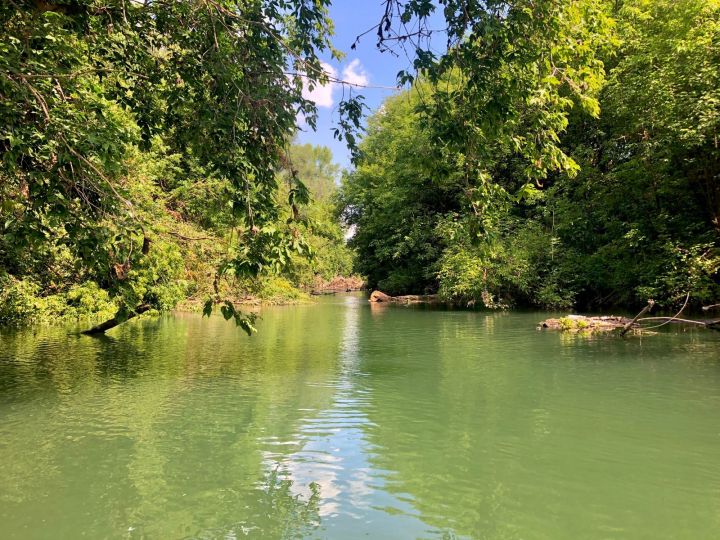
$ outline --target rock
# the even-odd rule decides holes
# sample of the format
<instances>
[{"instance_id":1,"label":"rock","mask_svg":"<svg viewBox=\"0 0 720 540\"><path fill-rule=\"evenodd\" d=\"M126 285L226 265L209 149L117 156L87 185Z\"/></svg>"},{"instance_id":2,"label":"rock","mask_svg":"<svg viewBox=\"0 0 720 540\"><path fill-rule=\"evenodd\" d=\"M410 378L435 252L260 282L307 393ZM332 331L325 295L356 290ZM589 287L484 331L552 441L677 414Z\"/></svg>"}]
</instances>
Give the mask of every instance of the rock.
<instances>
[{"instance_id":1,"label":"rock","mask_svg":"<svg viewBox=\"0 0 720 540\"><path fill-rule=\"evenodd\" d=\"M390 302L394 299L392 297L380 291L375 290L371 295L369 301L377 303L384 302Z\"/></svg>"}]
</instances>

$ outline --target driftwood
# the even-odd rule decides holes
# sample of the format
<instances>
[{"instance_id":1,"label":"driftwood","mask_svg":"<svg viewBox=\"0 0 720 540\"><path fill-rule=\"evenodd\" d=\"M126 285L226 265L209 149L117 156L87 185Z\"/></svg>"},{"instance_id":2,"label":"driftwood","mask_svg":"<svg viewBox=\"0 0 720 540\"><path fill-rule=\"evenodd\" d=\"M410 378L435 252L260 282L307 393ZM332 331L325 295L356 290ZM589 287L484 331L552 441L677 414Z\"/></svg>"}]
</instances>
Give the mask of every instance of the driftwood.
<instances>
[{"instance_id":1,"label":"driftwood","mask_svg":"<svg viewBox=\"0 0 720 540\"><path fill-rule=\"evenodd\" d=\"M664 321L666 325L667 323L689 324L699 326L714 330L720 330L720 319L698 320L686 319L682 319L675 317L650 317L639 319L638 322L651 321Z\"/></svg>"},{"instance_id":2,"label":"driftwood","mask_svg":"<svg viewBox=\"0 0 720 540\"><path fill-rule=\"evenodd\" d=\"M645 332L659 328L671 323L691 324L720 331L720 319L708 320L695 320L679 318L689 303L690 293L688 292L684 303L680 310L673 317L641 317L654 307L655 303L651 298L645 308L632 319L627 319L620 317L598 317L570 316L559 319L549 319L541 323L538 328L547 328L568 331L606 331L619 330L619 335L624 336L632 329ZM638 324L647 321L662 321L662 323L652 326L642 326ZM708 306L702 309L706 311L717 306Z\"/></svg>"},{"instance_id":3,"label":"driftwood","mask_svg":"<svg viewBox=\"0 0 720 540\"><path fill-rule=\"evenodd\" d=\"M603 332L618 331L620 335L624 335L630 330L642 332L657 328L659 326L643 327L641 323L647 321L660 321L666 323L690 324L703 327L712 330L720 331L720 319L706 320L700 320L680 319L676 317L652 317L640 318L639 316L634 319L612 316L589 317L574 315L556 319L549 319L539 323L538 328L543 329L559 330L569 332Z\"/></svg>"},{"instance_id":4,"label":"driftwood","mask_svg":"<svg viewBox=\"0 0 720 540\"><path fill-rule=\"evenodd\" d=\"M659 328L671 323L693 324L694 325L703 326L709 329L720 330L720 320L701 320L681 319L680 316L687 306L690 299L690 292L688 292L685 302L680 310L673 317L649 317L641 319L637 316L635 320L642 321L663 321L662 323L648 328L644 328L644 330L649 330ZM716 305L703 307L703 312L718 306Z\"/></svg>"},{"instance_id":5,"label":"driftwood","mask_svg":"<svg viewBox=\"0 0 720 540\"><path fill-rule=\"evenodd\" d=\"M111 329L137 316L150 310L152 306L144 304L137 307L135 310L124 317L119 313L111 319L82 332L81 333L85 335L95 335L102 334Z\"/></svg>"},{"instance_id":6,"label":"driftwood","mask_svg":"<svg viewBox=\"0 0 720 540\"><path fill-rule=\"evenodd\" d=\"M373 291L370 297L369 301L373 303L394 303L407 304L430 303L438 303L440 298L436 295L414 295L390 296L380 291Z\"/></svg>"},{"instance_id":7,"label":"driftwood","mask_svg":"<svg viewBox=\"0 0 720 540\"><path fill-rule=\"evenodd\" d=\"M648 302L647 306L640 311L631 321L626 324L620 332L620 336L625 336L629 330L633 327L640 318L643 315L649 311L653 308L655 304L654 300L650 299ZM689 300L689 294L688 297ZM687 300L686 303L687 306Z\"/></svg>"},{"instance_id":8,"label":"driftwood","mask_svg":"<svg viewBox=\"0 0 720 540\"><path fill-rule=\"evenodd\" d=\"M560 330L570 332L606 332L625 329L636 328L640 325L631 319L623 317L613 316L588 317L579 315L570 315L557 319L553 318L540 322L537 328L542 329Z\"/></svg>"}]
</instances>

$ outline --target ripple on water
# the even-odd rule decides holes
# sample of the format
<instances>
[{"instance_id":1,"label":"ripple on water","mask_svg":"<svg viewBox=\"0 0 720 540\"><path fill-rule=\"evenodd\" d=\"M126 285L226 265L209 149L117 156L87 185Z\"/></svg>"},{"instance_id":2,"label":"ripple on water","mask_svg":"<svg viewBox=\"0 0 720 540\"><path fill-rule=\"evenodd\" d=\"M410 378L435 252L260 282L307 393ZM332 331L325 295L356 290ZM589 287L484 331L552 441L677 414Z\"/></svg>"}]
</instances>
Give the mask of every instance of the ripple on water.
<instances>
[{"instance_id":1,"label":"ripple on water","mask_svg":"<svg viewBox=\"0 0 720 540\"><path fill-rule=\"evenodd\" d=\"M220 319L186 315L130 323L100 341L71 335L59 328L0 335L0 538L57 537L129 538L322 537L595 539L616 538L718 538L720 530L720 338L697 332L665 332L648 339L569 336L535 330L535 323L548 314L495 314L388 307L375 310L359 299L338 297L316 305L264 311L258 334L250 339Z\"/></svg>"}]
</instances>

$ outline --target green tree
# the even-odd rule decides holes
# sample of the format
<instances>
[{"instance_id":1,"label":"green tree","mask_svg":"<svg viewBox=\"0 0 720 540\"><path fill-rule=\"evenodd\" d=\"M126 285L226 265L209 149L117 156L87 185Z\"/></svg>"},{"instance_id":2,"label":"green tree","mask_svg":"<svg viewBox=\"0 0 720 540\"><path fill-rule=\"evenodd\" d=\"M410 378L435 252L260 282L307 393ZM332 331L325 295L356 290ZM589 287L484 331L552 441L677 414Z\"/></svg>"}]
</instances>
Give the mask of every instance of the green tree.
<instances>
[{"instance_id":1,"label":"green tree","mask_svg":"<svg viewBox=\"0 0 720 540\"><path fill-rule=\"evenodd\" d=\"M513 200L536 198L536 186L551 174L577 172L577 164L560 146L560 136L567 127L570 113L575 105L591 116L599 113L596 95L605 77L599 54L613 44L612 24L601 1L547 2L519 2L489 2L481 3L447 2L444 9L450 41L449 51L438 60L427 48L417 47L414 66L422 75L403 104L392 100L378 113L360 147L357 171L345 180L343 204L347 221L357 227L353 243L358 249L359 270L368 275L371 283L394 293L437 289L442 256L447 246L484 244L486 252L508 228L505 218ZM391 39L393 24L406 24L415 18L421 27L436 6L430 1L411 2L403 8L391 2L379 29L380 40ZM409 74L401 71L400 80L414 80Z\"/></svg>"},{"instance_id":2,"label":"green tree","mask_svg":"<svg viewBox=\"0 0 720 540\"><path fill-rule=\"evenodd\" d=\"M162 2L13 0L0 6L0 182L1 218L0 264L9 274L22 274L25 261L35 267L53 251L66 250L77 260L78 271L105 287L120 299L121 311L130 312L142 304L164 308L164 303L148 288L137 284L143 273L169 282L174 276L161 273L172 258L157 266L147 254L160 244L135 191L130 166L135 154L162 148L160 158L173 158L174 175L209 183L206 194L227 204L236 234L219 270L220 275L253 275L279 269L289 260L291 252L303 249L295 233L283 234L274 226L281 212L276 171L288 143L299 110L314 123L314 105L302 97L303 84L315 85L327 80L317 55L332 48L328 39L333 28L327 17L327 1L237 0ZM288 205L303 204L305 189L299 184L290 188ZM156 177L160 190L167 190L166 178Z\"/></svg>"},{"instance_id":3,"label":"green tree","mask_svg":"<svg viewBox=\"0 0 720 540\"><path fill-rule=\"evenodd\" d=\"M310 201L299 213L299 221L302 225L301 233L307 241L312 257L294 255L287 273L295 285L307 289L316 286L318 279L322 282L329 281L336 277L349 277L353 271L353 254L345 240L345 230L341 225L335 211L340 167L334 162L331 150L327 147L308 144L294 144L288 153L289 158L284 175L286 180L294 176L309 188Z\"/></svg>"},{"instance_id":4,"label":"green tree","mask_svg":"<svg viewBox=\"0 0 720 540\"><path fill-rule=\"evenodd\" d=\"M720 158L717 144L720 60L718 40L719 2L627 0L619 3L596 0L571 2L490 2L470 5L450 1L444 4L450 39L448 53L437 59L422 45L416 51L421 78L408 95L390 101L376 114L361 145L357 169L344 180L342 205L347 220L355 226L359 269L370 276L370 283L394 293L436 289L448 299L494 307L520 303L548 307L581 307L634 306L653 298L662 305L682 304L689 294L695 306L720 299L718 232ZM412 2L402 9L391 1L379 31L382 44L398 37L394 24L418 18L421 25L436 3ZM413 80L404 71L399 78Z\"/></svg>"},{"instance_id":5,"label":"green tree","mask_svg":"<svg viewBox=\"0 0 720 540\"><path fill-rule=\"evenodd\" d=\"M720 3L690 0L670 1L630 0L623 2L615 14L622 43L615 57L609 60L609 80L599 99L604 113L599 120L573 117L563 147L581 163L582 171L577 178L559 177L549 192L547 206L555 215L557 236L568 249L568 257L561 261L562 271L576 281L582 293L579 299L582 305L641 304L651 297L665 304L682 304L689 292L695 304L716 300L720 295L719 281L718 220L720 193L720 155L717 142L720 114L720 50L717 38L720 27Z\"/></svg>"},{"instance_id":6,"label":"green tree","mask_svg":"<svg viewBox=\"0 0 720 540\"><path fill-rule=\"evenodd\" d=\"M355 230L350 243L357 251L357 270L367 277L371 287L378 287L392 294L400 294L436 288L435 264L442 250L440 239L435 230L439 220L444 213L461 209L462 189L442 176L435 175L437 163L433 162L430 135L423 125L423 117L418 111L421 89L416 92L407 92L385 102L382 108L370 119L366 136L359 145L360 157L356 169L344 178L340 200L344 218Z\"/></svg>"}]
</instances>

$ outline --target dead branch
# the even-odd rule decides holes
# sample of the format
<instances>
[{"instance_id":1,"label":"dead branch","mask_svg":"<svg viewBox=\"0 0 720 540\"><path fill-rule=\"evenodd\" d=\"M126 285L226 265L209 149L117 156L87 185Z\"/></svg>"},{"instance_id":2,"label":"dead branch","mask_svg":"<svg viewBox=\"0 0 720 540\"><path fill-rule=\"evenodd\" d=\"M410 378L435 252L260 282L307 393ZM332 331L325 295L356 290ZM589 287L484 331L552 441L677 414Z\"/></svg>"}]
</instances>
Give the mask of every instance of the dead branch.
<instances>
[{"instance_id":1,"label":"dead branch","mask_svg":"<svg viewBox=\"0 0 720 540\"><path fill-rule=\"evenodd\" d=\"M655 304L654 300L650 299L646 307L639 313L629 322L624 326L620 333L620 336L625 336L626 334L633 326L642 316L653 308Z\"/></svg>"},{"instance_id":2,"label":"dead branch","mask_svg":"<svg viewBox=\"0 0 720 540\"><path fill-rule=\"evenodd\" d=\"M648 328L644 328L644 330L648 330L655 329L662 327L676 320L680 316L687 306L690 298L690 290L686 296L685 302L681 308L674 316L662 323L656 326L652 326Z\"/></svg>"}]
</instances>

